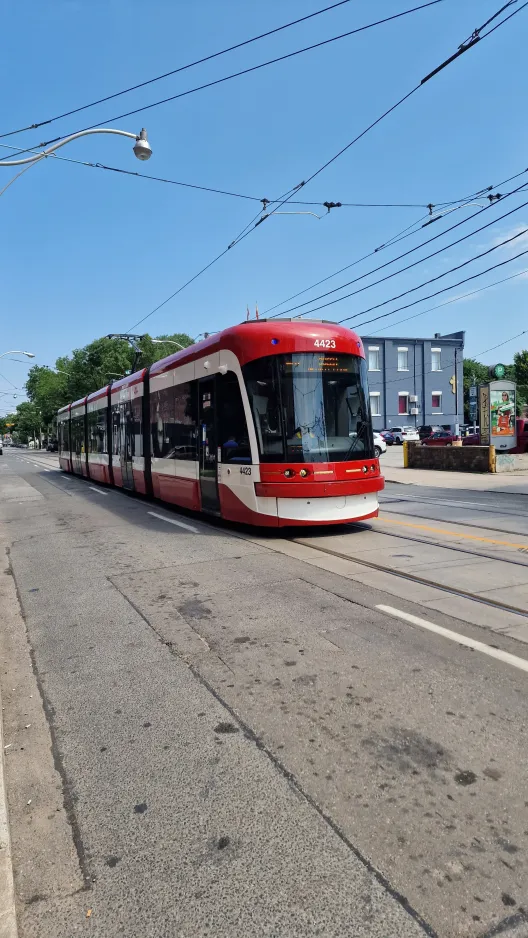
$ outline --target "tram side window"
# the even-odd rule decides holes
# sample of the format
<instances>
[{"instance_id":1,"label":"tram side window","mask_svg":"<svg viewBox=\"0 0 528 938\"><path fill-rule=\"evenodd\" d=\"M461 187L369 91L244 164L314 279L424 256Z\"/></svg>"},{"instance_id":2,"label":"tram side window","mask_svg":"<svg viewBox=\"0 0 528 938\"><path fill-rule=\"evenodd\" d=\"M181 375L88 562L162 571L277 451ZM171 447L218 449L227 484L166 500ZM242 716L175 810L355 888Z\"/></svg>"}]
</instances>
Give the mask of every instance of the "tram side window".
<instances>
[{"instance_id":1,"label":"tram side window","mask_svg":"<svg viewBox=\"0 0 528 938\"><path fill-rule=\"evenodd\" d=\"M69 421L61 421L59 425L60 427L59 443L60 447L60 452L65 454L69 454L70 449L69 432Z\"/></svg>"},{"instance_id":2,"label":"tram side window","mask_svg":"<svg viewBox=\"0 0 528 938\"><path fill-rule=\"evenodd\" d=\"M264 462L282 461L284 457L284 445L281 425L280 408L280 398L275 358L270 357L258 359L245 365L243 371L255 425L260 455Z\"/></svg>"},{"instance_id":3,"label":"tram side window","mask_svg":"<svg viewBox=\"0 0 528 938\"><path fill-rule=\"evenodd\" d=\"M88 444L90 453L106 454L108 452L107 443L107 429L106 408L99 410L88 412Z\"/></svg>"},{"instance_id":4,"label":"tram side window","mask_svg":"<svg viewBox=\"0 0 528 938\"><path fill-rule=\"evenodd\" d=\"M143 456L142 414L142 398L134 398L131 403L131 424L132 446L132 455L139 457Z\"/></svg>"},{"instance_id":5,"label":"tram side window","mask_svg":"<svg viewBox=\"0 0 528 938\"><path fill-rule=\"evenodd\" d=\"M112 408L112 454L117 457L120 453L120 416L119 405L115 404Z\"/></svg>"},{"instance_id":6,"label":"tram side window","mask_svg":"<svg viewBox=\"0 0 528 938\"><path fill-rule=\"evenodd\" d=\"M160 458L195 461L197 457L197 403L196 387L193 383L188 382L151 393L151 420L152 456Z\"/></svg>"},{"instance_id":7,"label":"tram side window","mask_svg":"<svg viewBox=\"0 0 528 938\"><path fill-rule=\"evenodd\" d=\"M218 375L217 380L218 434L218 442L221 447L222 457L222 462L251 463L251 455L248 430L241 392L237 376L229 371L226 375Z\"/></svg>"},{"instance_id":8,"label":"tram side window","mask_svg":"<svg viewBox=\"0 0 528 938\"><path fill-rule=\"evenodd\" d=\"M85 450L84 415L72 417L71 423L72 445L72 452L78 455L84 454Z\"/></svg>"}]
</instances>

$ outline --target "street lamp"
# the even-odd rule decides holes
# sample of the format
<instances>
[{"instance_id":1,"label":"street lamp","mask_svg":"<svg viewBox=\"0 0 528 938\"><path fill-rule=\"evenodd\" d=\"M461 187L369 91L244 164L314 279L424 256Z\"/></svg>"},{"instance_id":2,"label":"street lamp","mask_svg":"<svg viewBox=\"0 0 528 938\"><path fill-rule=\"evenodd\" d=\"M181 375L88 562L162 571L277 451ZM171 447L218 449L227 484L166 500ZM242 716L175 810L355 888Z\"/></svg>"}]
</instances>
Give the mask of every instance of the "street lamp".
<instances>
[{"instance_id":1,"label":"street lamp","mask_svg":"<svg viewBox=\"0 0 528 938\"><path fill-rule=\"evenodd\" d=\"M153 344L169 344L174 345L181 349L187 348L174 340L154 339L153 339L151 340Z\"/></svg>"},{"instance_id":2,"label":"street lamp","mask_svg":"<svg viewBox=\"0 0 528 938\"><path fill-rule=\"evenodd\" d=\"M28 357L29 358L33 358L36 356L32 353L27 351L19 350L12 350L4 352L0 355L0 359L8 355L17 354L22 354Z\"/></svg>"},{"instance_id":3,"label":"street lamp","mask_svg":"<svg viewBox=\"0 0 528 938\"><path fill-rule=\"evenodd\" d=\"M135 140L133 151L135 155L139 160L144 161L148 160L152 154L152 150L147 139L147 131L143 128L138 135L120 130L109 128L96 128L78 132L67 137L44 150L24 159L0 161L0 166L17 166L34 163L48 156L53 155L55 151L73 140L86 135L106 133L124 136Z\"/></svg>"}]
</instances>

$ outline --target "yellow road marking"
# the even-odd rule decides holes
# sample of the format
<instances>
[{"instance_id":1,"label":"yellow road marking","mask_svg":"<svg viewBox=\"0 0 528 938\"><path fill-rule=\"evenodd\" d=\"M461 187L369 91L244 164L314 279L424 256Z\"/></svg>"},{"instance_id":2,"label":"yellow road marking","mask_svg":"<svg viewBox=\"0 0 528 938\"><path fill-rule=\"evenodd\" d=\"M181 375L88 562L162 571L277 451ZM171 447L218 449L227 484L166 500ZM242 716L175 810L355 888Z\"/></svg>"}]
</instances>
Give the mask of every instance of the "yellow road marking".
<instances>
[{"instance_id":1,"label":"yellow road marking","mask_svg":"<svg viewBox=\"0 0 528 938\"><path fill-rule=\"evenodd\" d=\"M378 520L384 523L390 524L428 531L433 533L447 535L455 537L504 546L520 549L528 549L528 544L516 544L507 541L466 534L456 531L452 531L443 529L439 529L426 525L395 521L390 519L379 517Z\"/></svg>"}]
</instances>

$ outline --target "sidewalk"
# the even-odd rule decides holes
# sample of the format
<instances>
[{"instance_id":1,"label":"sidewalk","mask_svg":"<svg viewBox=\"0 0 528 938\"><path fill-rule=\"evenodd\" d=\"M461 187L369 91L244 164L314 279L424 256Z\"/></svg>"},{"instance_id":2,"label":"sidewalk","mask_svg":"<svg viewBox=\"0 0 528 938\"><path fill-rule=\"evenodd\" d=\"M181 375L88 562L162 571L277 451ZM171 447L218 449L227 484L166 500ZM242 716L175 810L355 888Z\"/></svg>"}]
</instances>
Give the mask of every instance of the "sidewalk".
<instances>
[{"instance_id":1,"label":"sidewalk","mask_svg":"<svg viewBox=\"0 0 528 938\"><path fill-rule=\"evenodd\" d=\"M382 460L381 468L386 482L441 488L483 491L492 491L500 493L528 495L528 473L506 473L502 474L455 472L435 470L413 469L407 469L384 465Z\"/></svg>"}]
</instances>

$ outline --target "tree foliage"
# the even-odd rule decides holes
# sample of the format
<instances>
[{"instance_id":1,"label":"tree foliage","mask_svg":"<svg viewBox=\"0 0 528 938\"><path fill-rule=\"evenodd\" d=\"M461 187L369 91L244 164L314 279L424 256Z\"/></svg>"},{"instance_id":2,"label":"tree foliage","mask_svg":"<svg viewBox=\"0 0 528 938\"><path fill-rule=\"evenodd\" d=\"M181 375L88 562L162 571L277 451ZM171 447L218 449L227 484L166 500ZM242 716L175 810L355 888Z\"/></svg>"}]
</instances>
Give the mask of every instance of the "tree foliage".
<instances>
[{"instance_id":1,"label":"tree foliage","mask_svg":"<svg viewBox=\"0 0 528 938\"><path fill-rule=\"evenodd\" d=\"M59 408L99 389L129 373L134 369L146 367L178 350L178 345L186 347L194 342L189 335L181 334L159 336L159 340L167 340L165 344L155 344L149 335L145 335L138 344L139 355L126 340L100 338L79 349L74 350L71 355L58 358L55 366L56 370L36 365L30 369L26 385L28 400L38 408L44 426L50 425Z\"/></svg>"}]
</instances>

